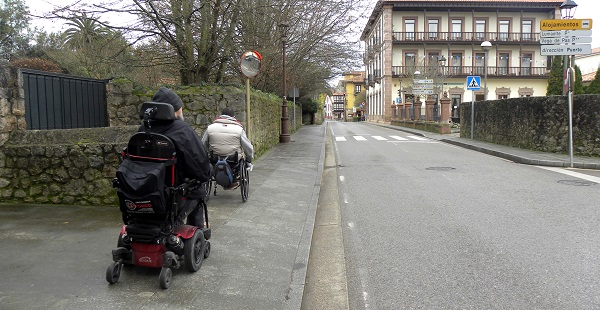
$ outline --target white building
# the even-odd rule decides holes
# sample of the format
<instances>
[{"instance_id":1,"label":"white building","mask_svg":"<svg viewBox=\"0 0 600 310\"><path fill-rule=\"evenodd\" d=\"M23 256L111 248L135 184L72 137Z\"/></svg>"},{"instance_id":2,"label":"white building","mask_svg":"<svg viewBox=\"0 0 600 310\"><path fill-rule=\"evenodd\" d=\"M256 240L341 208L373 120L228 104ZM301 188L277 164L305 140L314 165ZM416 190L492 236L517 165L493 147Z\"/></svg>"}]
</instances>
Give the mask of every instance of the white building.
<instances>
[{"instance_id":1,"label":"white building","mask_svg":"<svg viewBox=\"0 0 600 310\"><path fill-rule=\"evenodd\" d=\"M510 98L525 96L545 96L551 63L550 57L541 55L540 40L540 20L559 19L562 0L442 0L379 0L376 5L362 33L361 40L365 42L365 66L367 73L367 90L368 120L388 122L392 116L392 103L413 101L413 78L423 79L433 82L434 99L446 91L456 108L461 102L471 102L474 93L466 88L466 76L481 76L481 90L474 92L475 100L485 100L485 86L487 86L487 99ZM492 42L486 53L481 45L483 41ZM402 101L396 99L401 94Z\"/></svg>"}]
</instances>

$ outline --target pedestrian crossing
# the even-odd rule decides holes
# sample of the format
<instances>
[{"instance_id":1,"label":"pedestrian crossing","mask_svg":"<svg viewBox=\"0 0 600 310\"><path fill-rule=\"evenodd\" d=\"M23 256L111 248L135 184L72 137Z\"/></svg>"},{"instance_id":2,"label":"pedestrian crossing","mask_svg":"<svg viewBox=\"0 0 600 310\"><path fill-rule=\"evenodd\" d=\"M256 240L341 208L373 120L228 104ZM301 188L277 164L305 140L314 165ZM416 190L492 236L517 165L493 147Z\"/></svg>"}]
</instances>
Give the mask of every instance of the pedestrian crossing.
<instances>
[{"instance_id":1,"label":"pedestrian crossing","mask_svg":"<svg viewBox=\"0 0 600 310\"><path fill-rule=\"evenodd\" d=\"M350 141L373 141L371 140L379 141L396 142L400 141L405 142L432 142L432 140L421 136L409 135L405 137L394 135L387 136L371 135L353 135L351 136L335 136L335 140L339 142Z\"/></svg>"}]
</instances>

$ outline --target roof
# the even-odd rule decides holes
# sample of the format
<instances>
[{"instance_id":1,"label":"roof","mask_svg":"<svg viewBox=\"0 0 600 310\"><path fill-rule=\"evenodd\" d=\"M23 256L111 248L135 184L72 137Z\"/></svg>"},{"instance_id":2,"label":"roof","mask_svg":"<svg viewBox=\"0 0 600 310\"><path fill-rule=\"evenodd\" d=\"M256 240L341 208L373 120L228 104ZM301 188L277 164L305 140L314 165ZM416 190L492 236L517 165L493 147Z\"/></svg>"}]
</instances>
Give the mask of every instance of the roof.
<instances>
[{"instance_id":1,"label":"roof","mask_svg":"<svg viewBox=\"0 0 600 310\"><path fill-rule=\"evenodd\" d=\"M476 11L479 9L485 10L494 9L507 9L512 10L525 8L539 10L553 10L559 7L565 0L378 0L365 26L361 35L361 40L364 40L383 9L383 5L392 5L396 8L401 8L405 10L416 10L436 8L453 9L467 9Z\"/></svg>"},{"instance_id":2,"label":"roof","mask_svg":"<svg viewBox=\"0 0 600 310\"><path fill-rule=\"evenodd\" d=\"M585 82L590 82L594 79L597 72L598 71L595 71L590 73L584 74L582 76L582 82L587 83Z\"/></svg>"}]
</instances>

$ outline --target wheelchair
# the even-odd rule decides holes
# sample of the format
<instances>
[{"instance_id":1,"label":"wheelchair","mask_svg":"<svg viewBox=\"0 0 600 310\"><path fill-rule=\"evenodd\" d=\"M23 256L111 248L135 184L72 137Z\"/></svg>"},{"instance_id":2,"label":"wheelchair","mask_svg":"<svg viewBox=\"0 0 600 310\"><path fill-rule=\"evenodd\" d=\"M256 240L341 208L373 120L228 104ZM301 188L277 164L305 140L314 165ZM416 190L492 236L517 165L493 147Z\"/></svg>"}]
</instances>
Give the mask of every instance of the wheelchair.
<instances>
[{"instance_id":1,"label":"wheelchair","mask_svg":"<svg viewBox=\"0 0 600 310\"><path fill-rule=\"evenodd\" d=\"M213 173L207 187L207 199L210 197L211 191L216 197L217 193L217 185L219 185L226 189L235 189L237 185L240 189L243 202L246 202L249 196L249 188L250 178L247 163L243 157L238 160L238 154L236 151L233 155L225 156L215 155L211 152L209 156L211 163L213 166Z\"/></svg>"},{"instance_id":2,"label":"wheelchair","mask_svg":"<svg viewBox=\"0 0 600 310\"><path fill-rule=\"evenodd\" d=\"M112 251L113 263L106 269L106 280L111 284L117 283L124 265L130 265L154 268L160 268L159 283L161 288L169 289L173 273L172 269L178 269L183 265L188 272L195 272L199 270L204 259L209 257L211 232L209 227L207 206L204 199L196 199L204 215L204 228L185 224L187 216L195 206L190 203L182 203L182 198L186 198L190 192L206 185L194 180L179 180L176 168L176 147L172 140L162 134L150 133L148 129L150 125L149 120L175 120L173 108L170 104L147 102L142 105L140 116L147 131L134 134L122 152L122 162L117 171L113 184L118 196L124 224L121 229L116 248Z\"/></svg>"}]
</instances>

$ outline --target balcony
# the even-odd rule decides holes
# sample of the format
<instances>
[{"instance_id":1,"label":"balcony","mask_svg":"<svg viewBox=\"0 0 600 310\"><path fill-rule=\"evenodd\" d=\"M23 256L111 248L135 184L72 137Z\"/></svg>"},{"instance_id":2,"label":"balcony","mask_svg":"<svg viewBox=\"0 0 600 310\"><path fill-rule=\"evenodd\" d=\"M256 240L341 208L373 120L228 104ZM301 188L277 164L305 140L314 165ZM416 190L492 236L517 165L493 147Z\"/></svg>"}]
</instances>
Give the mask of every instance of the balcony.
<instances>
[{"instance_id":1,"label":"balcony","mask_svg":"<svg viewBox=\"0 0 600 310\"><path fill-rule=\"evenodd\" d=\"M474 42L481 42L485 41L511 43L527 43L539 45L540 43L540 33L514 33L492 32L409 32L393 32L392 37L394 42L400 42L404 43L411 42L448 42L470 44Z\"/></svg>"},{"instance_id":2,"label":"balcony","mask_svg":"<svg viewBox=\"0 0 600 310\"><path fill-rule=\"evenodd\" d=\"M547 78L549 75L549 70L545 67L505 67L491 66L487 68L487 77L509 77L532 78ZM485 70L483 66L449 66L436 69L442 71L435 74L439 76L452 77L463 77L475 75L484 76L485 74ZM414 66L392 66L392 76L398 78L408 77L413 76L415 68Z\"/></svg>"}]
</instances>

